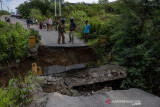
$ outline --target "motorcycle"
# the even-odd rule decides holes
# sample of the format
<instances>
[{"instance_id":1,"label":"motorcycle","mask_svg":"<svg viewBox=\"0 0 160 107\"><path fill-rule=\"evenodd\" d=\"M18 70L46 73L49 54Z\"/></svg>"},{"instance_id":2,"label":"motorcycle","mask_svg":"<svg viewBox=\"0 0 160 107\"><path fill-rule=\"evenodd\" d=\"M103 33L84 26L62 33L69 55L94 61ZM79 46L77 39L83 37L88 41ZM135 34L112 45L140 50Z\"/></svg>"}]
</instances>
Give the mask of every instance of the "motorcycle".
<instances>
[{"instance_id":1,"label":"motorcycle","mask_svg":"<svg viewBox=\"0 0 160 107\"><path fill-rule=\"evenodd\" d=\"M42 26L43 26L43 29L46 29L46 23L44 22Z\"/></svg>"}]
</instances>

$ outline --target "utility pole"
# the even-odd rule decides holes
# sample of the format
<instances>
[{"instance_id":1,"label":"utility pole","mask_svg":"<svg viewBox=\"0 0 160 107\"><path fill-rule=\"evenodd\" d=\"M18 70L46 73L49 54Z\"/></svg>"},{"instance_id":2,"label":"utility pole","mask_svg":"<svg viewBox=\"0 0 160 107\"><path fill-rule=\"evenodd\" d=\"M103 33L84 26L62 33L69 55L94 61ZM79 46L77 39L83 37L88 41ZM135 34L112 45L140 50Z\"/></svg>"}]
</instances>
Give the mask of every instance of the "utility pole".
<instances>
[{"instance_id":1,"label":"utility pole","mask_svg":"<svg viewBox=\"0 0 160 107\"><path fill-rule=\"evenodd\" d=\"M59 0L59 17L61 17L61 1Z\"/></svg>"},{"instance_id":2,"label":"utility pole","mask_svg":"<svg viewBox=\"0 0 160 107\"><path fill-rule=\"evenodd\" d=\"M7 5L8 13L9 11L9 7Z\"/></svg>"},{"instance_id":3,"label":"utility pole","mask_svg":"<svg viewBox=\"0 0 160 107\"><path fill-rule=\"evenodd\" d=\"M1 4L1 10L3 10L2 5L2 0L0 0Z\"/></svg>"},{"instance_id":4,"label":"utility pole","mask_svg":"<svg viewBox=\"0 0 160 107\"><path fill-rule=\"evenodd\" d=\"M56 0L55 1L55 18L56 16Z\"/></svg>"}]
</instances>

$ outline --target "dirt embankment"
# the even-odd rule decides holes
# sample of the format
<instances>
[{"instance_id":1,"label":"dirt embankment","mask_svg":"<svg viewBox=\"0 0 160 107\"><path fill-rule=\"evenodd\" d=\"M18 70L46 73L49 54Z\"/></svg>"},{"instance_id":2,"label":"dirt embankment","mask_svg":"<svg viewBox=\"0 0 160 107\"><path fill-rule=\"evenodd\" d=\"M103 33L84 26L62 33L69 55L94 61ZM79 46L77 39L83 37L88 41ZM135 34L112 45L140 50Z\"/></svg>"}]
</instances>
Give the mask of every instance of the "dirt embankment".
<instances>
[{"instance_id":1,"label":"dirt embankment","mask_svg":"<svg viewBox=\"0 0 160 107\"><path fill-rule=\"evenodd\" d=\"M20 61L20 63L16 64L17 63L13 63L4 69L0 70L0 87L6 85L11 78L18 78L16 77L23 79L27 73L27 72L31 70L32 66L32 63L36 62L38 66L44 67L54 65L61 65L66 66L75 64L86 63L94 62L97 59L94 57L94 53L91 48L87 47L68 48L62 48L46 47L40 46L38 49L38 53L37 58L26 58Z\"/></svg>"},{"instance_id":2,"label":"dirt embankment","mask_svg":"<svg viewBox=\"0 0 160 107\"><path fill-rule=\"evenodd\" d=\"M96 61L96 59L94 55L94 53L92 49L88 47L75 47L77 48L69 47L60 47L62 48L56 47L58 48L52 47L45 47L41 46L43 47L39 47L38 52L38 58L37 60L39 65L47 66L52 65L58 65L67 66L75 64L87 63Z\"/></svg>"}]
</instances>

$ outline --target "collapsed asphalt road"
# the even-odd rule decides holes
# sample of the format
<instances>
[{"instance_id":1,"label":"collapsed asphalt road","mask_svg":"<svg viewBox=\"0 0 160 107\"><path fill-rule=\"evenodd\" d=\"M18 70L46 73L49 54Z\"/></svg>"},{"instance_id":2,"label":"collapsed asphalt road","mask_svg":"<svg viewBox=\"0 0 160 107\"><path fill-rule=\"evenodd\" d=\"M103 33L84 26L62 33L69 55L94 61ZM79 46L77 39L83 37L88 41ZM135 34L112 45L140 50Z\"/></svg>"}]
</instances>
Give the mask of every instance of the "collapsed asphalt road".
<instances>
[{"instance_id":1,"label":"collapsed asphalt road","mask_svg":"<svg viewBox=\"0 0 160 107\"><path fill-rule=\"evenodd\" d=\"M29 107L131 107L135 106L148 107L160 107L160 98L156 96L147 93L143 91L138 89L120 90L112 90L114 85L114 84L118 84L118 81L109 83L105 82L108 81L113 81L115 80L122 81L118 79L126 78L126 74L125 70L121 70L119 66L117 70L116 67L107 68L107 66L104 70L103 67L99 67L101 68L89 69L85 70L85 72L83 71L78 71L80 72L75 71L71 73L61 74L57 75L53 75L42 77L42 81L40 85L35 82L36 86L34 90L34 94L33 101L30 105L26 105ZM77 41L75 44L57 45L57 38L58 34L56 31L52 31L48 32L45 30L39 30L37 26L33 26L34 29L39 31L42 38L41 43L43 45L51 47L80 47L87 46L84 44L77 37ZM20 23L25 27L26 27L25 21L19 19L11 18L11 23L19 22ZM44 62L47 63L47 61L54 61L54 59L47 59L49 60L44 59ZM68 38L68 35L65 36ZM63 62L62 59L61 62ZM110 65L105 65L108 66Z\"/></svg>"}]
</instances>

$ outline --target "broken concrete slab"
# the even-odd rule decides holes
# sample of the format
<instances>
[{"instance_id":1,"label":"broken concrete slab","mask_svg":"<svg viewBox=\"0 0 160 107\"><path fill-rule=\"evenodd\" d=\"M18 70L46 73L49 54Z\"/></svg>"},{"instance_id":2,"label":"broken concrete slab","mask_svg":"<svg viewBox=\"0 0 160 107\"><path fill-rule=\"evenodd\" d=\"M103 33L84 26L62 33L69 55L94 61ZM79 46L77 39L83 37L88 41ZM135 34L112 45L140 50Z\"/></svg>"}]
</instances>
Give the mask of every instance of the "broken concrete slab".
<instances>
[{"instance_id":1,"label":"broken concrete slab","mask_svg":"<svg viewBox=\"0 0 160 107\"><path fill-rule=\"evenodd\" d=\"M75 65L66 66L66 71L70 71L75 70L85 69L86 67L86 65L84 64L73 64Z\"/></svg>"},{"instance_id":2,"label":"broken concrete slab","mask_svg":"<svg viewBox=\"0 0 160 107\"><path fill-rule=\"evenodd\" d=\"M56 75L42 77L45 81L43 82L44 86L42 86L43 90L46 92L57 92L62 93L68 95L74 95L74 92L72 93L73 92L69 93L65 91L68 90L73 90L84 89L84 88L88 90L88 86L89 86L89 90L94 88L95 86L99 87L94 90L96 90L100 88L105 88L100 86L102 85L108 87L117 87L113 85L116 84L120 84L118 83L122 80L119 80L124 78L127 76L126 69L123 67L118 66L120 65L105 65L99 68L94 68L83 70L79 70L72 72L68 72L60 74L54 74ZM78 91L81 92L77 94L83 94L83 92ZM54 87L58 87L58 89L54 89ZM46 87L48 87L47 91L46 88Z\"/></svg>"},{"instance_id":3,"label":"broken concrete slab","mask_svg":"<svg viewBox=\"0 0 160 107\"><path fill-rule=\"evenodd\" d=\"M64 66L58 66L54 65L54 66L43 67L43 75L48 76L46 75L51 75L64 72L66 71L66 67Z\"/></svg>"},{"instance_id":4,"label":"broken concrete slab","mask_svg":"<svg viewBox=\"0 0 160 107\"><path fill-rule=\"evenodd\" d=\"M87 47L87 45L86 44L82 44L76 43L74 45L72 44L71 44L67 43L69 44L64 44L52 43L48 43L46 44L41 45L43 46L54 47L54 48L67 47L75 47L73 48L80 47Z\"/></svg>"},{"instance_id":5,"label":"broken concrete slab","mask_svg":"<svg viewBox=\"0 0 160 107\"><path fill-rule=\"evenodd\" d=\"M64 79L66 84L70 87L73 87L78 86L91 84L96 83L108 81L120 79L128 77L127 76L126 70L125 68L118 65L107 65L103 66L99 67L101 68L96 68L90 69L83 71L75 73L74 75L67 76L66 75Z\"/></svg>"},{"instance_id":6,"label":"broken concrete slab","mask_svg":"<svg viewBox=\"0 0 160 107\"><path fill-rule=\"evenodd\" d=\"M80 96L76 97L68 96L57 93L49 93L48 96L49 99L48 100L46 107L131 107L135 106L146 107L160 107L160 97L158 97L143 91L142 90L133 88L134 89L124 90L114 90L107 92L94 94L86 96ZM108 100L108 103L105 102Z\"/></svg>"},{"instance_id":7,"label":"broken concrete slab","mask_svg":"<svg viewBox=\"0 0 160 107\"><path fill-rule=\"evenodd\" d=\"M59 66L55 65L46 67L43 67L43 74L44 76L57 74L67 72L67 71L80 70L86 68L86 65L84 64L73 64L75 65L67 66Z\"/></svg>"}]
</instances>

